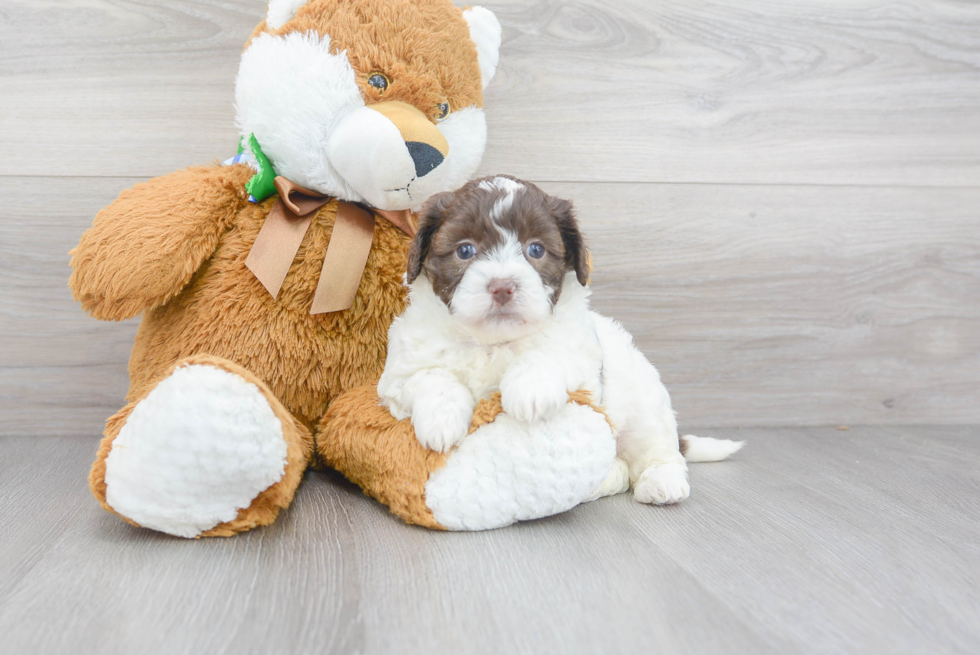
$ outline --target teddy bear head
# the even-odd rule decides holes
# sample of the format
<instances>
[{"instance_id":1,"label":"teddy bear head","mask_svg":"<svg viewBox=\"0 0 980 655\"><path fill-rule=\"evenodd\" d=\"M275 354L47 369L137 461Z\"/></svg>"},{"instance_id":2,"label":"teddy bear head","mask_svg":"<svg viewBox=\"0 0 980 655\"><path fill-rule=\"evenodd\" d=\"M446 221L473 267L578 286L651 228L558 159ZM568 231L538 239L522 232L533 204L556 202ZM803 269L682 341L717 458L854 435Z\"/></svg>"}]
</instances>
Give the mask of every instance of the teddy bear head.
<instances>
[{"instance_id":1,"label":"teddy bear head","mask_svg":"<svg viewBox=\"0 0 980 655\"><path fill-rule=\"evenodd\" d=\"M461 187L476 170L486 145L486 124L483 109L483 91L495 72L500 42L501 27L491 12L479 6L461 10L447 0L270 0L266 19L256 28L242 55L236 83L236 124L245 140L253 136L277 173L304 187L351 202L362 202L384 210L416 209L433 194Z\"/></svg>"}]
</instances>

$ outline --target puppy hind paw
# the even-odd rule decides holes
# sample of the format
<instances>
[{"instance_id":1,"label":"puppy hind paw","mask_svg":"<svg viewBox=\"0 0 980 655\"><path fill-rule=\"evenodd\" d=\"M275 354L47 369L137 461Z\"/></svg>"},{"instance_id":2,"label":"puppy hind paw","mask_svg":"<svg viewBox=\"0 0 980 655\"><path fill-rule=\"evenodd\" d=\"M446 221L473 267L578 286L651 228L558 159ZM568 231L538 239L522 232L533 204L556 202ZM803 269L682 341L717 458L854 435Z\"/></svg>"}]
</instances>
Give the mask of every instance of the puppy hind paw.
<instances>
[{"instance_id":1,"label":"puppy hind paw","mask_svg":"<svg viewBox=\"0 0 980 655\"><path fill-rule=\"evenodd\" d=\"M686 499L690 494L690 488L685 467L677 462L650 466L641 475L634 487L634 497L638 502L661 505L678 503Z\"/></svg>"},{"instance_id":2,"label":"puppy hind paw","mask_svg":"<svg viewBox=\"0 0 980 655\"><path fill-rule=\"evenodd\" d=\"M568 394L563 377L557 371L543 370L531 375L505 375L500 384L501 402L504 412L520 422L529 423L537 420L550 418L557 414L568 402Z\"/></svg>"}]
</instances>

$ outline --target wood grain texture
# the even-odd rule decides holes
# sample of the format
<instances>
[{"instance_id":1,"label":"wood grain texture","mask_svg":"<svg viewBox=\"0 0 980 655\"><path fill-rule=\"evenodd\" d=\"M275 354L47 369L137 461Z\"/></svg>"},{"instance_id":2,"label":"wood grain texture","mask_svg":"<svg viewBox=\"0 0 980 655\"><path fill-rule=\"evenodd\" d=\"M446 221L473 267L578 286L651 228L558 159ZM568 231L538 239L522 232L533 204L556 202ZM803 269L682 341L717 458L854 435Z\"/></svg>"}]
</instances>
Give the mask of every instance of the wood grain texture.
<instances>
[{"instance_id":1,"label":"wood grain texture","mask_svg":"<svg viewBox=\"0 0 980 655\"><path fill-rule=\"evenodd\" d=\"M975 653L980 647L980 578L980 506L975 462L980 455L977 428L874 428L838 432L829 428L740 430L713 433L749 439L749 446L731 462L692 466L693 496L670 509L640 506L628 495L600 500L552 518L485 533L448 534L407 527L346 483L328 474L309 474L291 509L273 526L227 540L182 541L132 527L101 511L84 489L84 475L97 443L79 438L0 438L0 630L4 652L185 653L189 652L368 653L730 653Z\"/></svg>"},{"instance_id":2,"label":"wood grain texture","mask_svg":"<svg viewBox=\"0 0 980 655\"><path fill-rule=\"evenodd\" d=\"M105 419L121 407L128 386L127 365L138 321L104 323L87 317L73 300L67 282L70 271L68 251L74 247L98 210L139 179L99 178L67 179L0 177L0 275L5 293L0 306L0 421L3 434L64 434L101 434Z\"/></svg>"},{"instance_id":3,"label":"wood grain texture","mask_svg":"<svg viewBox=\"0 0 980 655\"><path fill-rule=\"evenodd\" d=\"M873 0L819 1L802 6L762 0L729 0L708 3L586 0L522 2L487 1L505 27L500 69L487 94L490 140L483 170L546 180L973 186L980 175L980 5L950 1L911 4ZM0 124L5 142L0 174L155 176L183 166L226 158L234 148L233 85L240 47L264 11L265 0L179 2L108 0L57 2L7 0L0 23Z\"/></svg>"},{"instance_id":4,"label":"wood grain texture","mask_svg":"<svg viewBox=\"0 0 980 655\"><path fill-rule=\"evenodd\" d=\"M946 190L750 186L547 184L549 191L575 199L595 253L594 307L623 321L647 355L660 369L684 425L774 425L868 423L974 423L980 415L980 189Z\"/></svg>"},{"instance_id":5,"label":"wood grain texture","mask_svg":"<svg viewBox=\"0 0 980 655\"><path fill-rule=\"evenodd\" d=\"M980 189L882 189L716 185L633 185L548 183L545 190L574 199L595 257L594 307L623 321L659 368L684 426L964 423L980 420ZM3 434L99 434L105 418L121 407L127 384L126 365L137 322L103 323L84 316L66 289L68 253L99 208L136 180L63 178L53 194L50 178L0 178L0 271L7 291L0 312L0 418Z\"/></svg>"}]
</instances>

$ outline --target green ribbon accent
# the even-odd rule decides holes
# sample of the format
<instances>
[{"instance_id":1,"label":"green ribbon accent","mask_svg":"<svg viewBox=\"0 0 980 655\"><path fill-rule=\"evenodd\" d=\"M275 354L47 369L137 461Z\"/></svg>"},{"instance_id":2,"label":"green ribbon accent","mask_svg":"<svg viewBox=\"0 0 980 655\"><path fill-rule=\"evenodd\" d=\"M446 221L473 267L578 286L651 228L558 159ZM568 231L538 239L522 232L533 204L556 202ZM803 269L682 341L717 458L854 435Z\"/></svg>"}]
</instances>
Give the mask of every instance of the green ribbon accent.
<instances>
[{"instance_id":1,"label":"green ribbon accent","mask_svg":"<svg viewBox=\"0 0 980 655\"><path fill-rule=\"evenodd\" d=\"M249 149L259 170L249 181L246 185L246 189L256 202L260 202L277 193L274 183L276 174L271 163L262 150L254 134L250 134L247 142L243 137L239 144L239 154L243 153L245 146Z\"/></svg>"}]
</instances>

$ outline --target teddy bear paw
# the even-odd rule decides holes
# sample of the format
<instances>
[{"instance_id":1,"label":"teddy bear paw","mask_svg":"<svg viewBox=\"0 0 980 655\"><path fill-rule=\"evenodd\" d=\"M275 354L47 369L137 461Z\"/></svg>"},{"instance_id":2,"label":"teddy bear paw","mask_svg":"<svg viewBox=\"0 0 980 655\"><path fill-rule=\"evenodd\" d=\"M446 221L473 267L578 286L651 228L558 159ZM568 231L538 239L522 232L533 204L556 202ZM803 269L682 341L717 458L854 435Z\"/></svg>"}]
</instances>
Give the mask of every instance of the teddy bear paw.
<instances>
[{"instance_id":1,"label":"teddy bear paw","mask_svg":"<svg viewBox=\"0 0 980 655\"><path fill-rule=\"evenodd\" d=\"M136 405L113 442L105 463L106 501L113 510L140 525L177 536L194 537L219 524L232 520L259 494L282 478L288 456L281 422L258 387L232 372L208 365L187 365L178 368Z\"/></svg>"}]
</instances>

